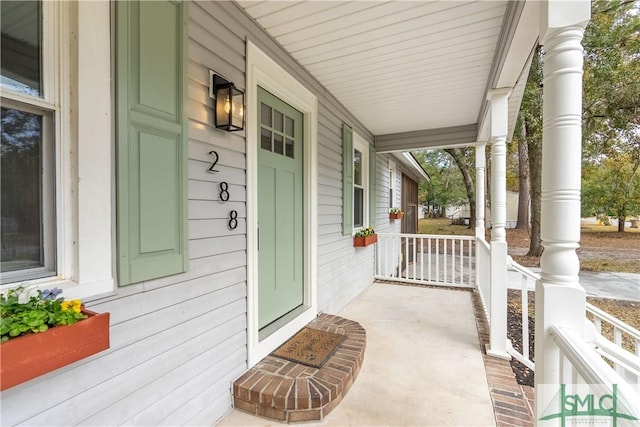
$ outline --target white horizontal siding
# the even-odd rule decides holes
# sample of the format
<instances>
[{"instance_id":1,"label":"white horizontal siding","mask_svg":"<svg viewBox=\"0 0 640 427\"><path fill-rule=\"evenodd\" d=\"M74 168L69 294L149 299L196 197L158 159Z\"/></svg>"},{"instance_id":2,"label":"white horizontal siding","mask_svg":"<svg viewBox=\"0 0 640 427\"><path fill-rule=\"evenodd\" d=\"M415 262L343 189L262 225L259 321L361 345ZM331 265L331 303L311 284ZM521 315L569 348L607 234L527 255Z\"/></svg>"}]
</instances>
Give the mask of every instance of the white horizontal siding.
<instances>
[{"instance_id":1,"label":"white horizontal siding","mask_svg":"<svg viewBox=\"0 0 640 427\"><path fill-rule=\"evenodd\" d=\"M3 392L1 401L2 425L212 425L231 409L230 382L243 373L247 366L246 303L247 288L246 221L246 144L244 132L222 132L213 128L212 100L208 98L209 70L215 70L243 87L245 79L245 39L249 38L318 96L319 105L318 170L318 290L320 311L337 313L373 281L373 247L354 249L351 236L342 236L342 125L344 121L369 142L373 136L275 43L236 5L230 2L190 2L188 82L188 182L189 270L184 273L116 289L114 294L92 302L88 305L91 310L111 313L111 349ZM229 183L230 200L222 203L219 196L219 181ZM229 213L231 209L238 211L238 227L234 230L227 229ZM209 153L212 149L218 153L217 173L206 172L213 158ZM384 192L379 178L379 195Z\"/></svg>"}]
</instances>

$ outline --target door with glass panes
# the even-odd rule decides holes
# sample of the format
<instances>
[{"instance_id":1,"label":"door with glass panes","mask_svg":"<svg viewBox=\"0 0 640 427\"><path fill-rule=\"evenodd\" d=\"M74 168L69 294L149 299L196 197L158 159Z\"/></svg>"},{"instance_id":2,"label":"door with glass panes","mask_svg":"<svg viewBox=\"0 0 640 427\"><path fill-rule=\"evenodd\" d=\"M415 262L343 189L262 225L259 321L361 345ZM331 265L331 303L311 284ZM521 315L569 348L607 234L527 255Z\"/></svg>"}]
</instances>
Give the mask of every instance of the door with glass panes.
<instances>
[{"instance_id":1,"label":"door with glass panes","mask_svg":"<svg viewBox=\"0 0 640 427\"><path fill-rule=\"evenodd\" d=\"M258 316L260 330L271 324L303 304L304 298L303 271L304 267L303 240L303 117L302 113L267 91L258 87L259 124L260 136L258 151L258 260L259 275Z\"/></svg>"}]
</instances>

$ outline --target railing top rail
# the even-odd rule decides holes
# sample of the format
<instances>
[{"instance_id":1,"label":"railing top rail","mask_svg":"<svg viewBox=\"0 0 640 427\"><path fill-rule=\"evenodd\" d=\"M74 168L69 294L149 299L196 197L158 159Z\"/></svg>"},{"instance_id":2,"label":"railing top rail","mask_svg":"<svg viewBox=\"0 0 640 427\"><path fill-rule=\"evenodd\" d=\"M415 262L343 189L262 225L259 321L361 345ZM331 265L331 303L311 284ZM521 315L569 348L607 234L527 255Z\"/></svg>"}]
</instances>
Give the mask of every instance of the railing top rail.
<instances>
[{"instance_id":1,"label":"railing top rail","mask_svg":"<svg viewBox=\"0 0 640 427\"><path fill-rule=\"evenodd\" d=\"M626 397L632 401L638 401L631 397L633 396L626 393L636 394L626 383L602 358L591 345L582 339L573 331L568 328L555 325L551 325L550 330L551 335L563 354L571 363L585 381L586 384L617 384L625 387ZM640 395L636 397L640 399Z\"/></svg>"},{"instance_id":2,"label":"railing top rail","mask_svg":"<svg viewBox=\"0 0 640 427\"><path fill-rule=\"evenodd\" d=\"M426 239L426 238L446 240L468 240L472 241L476 239L475 236L459 235L441 235L419 234L397 233L386 233L375 233L380 237L398 237L421 238Z\"/></svg>"},{"instance_id":3,"label":"railing top rail","mask_svg":"<svg viewBox=\"0 0 640 427\"><path fill-rule=\"evenodd\" d=\"M521 265L516 262L509 256L507 259L507 268L510 269L514 270L532 279L536 280L540 280L541 276L540 275Z\"/></svg>"},{"instance_id":4,"label":"railing top rail","mask_svg":"<svg viewBox=\"0 0 640 427\"><path fill-rule=\"evenodd\" d=\"M596 316L601 318L607 322L615 326L615 327L632 336L636 339L640 339L640 331L631 326L617 318L587 302L586 305L586 311L590 312Z\"/></svg>"},{"instance_id":5,"label":"railing top rail","mask_svg":"<svg viewBox=\"0 0 640 427\"><path fill-rule=\"evenodd\" d=\"M485 247L488 251L490 248L490 244L485 239L481 237L477 237L476 239L478 243Z\"/></svg>"}]
</instances>

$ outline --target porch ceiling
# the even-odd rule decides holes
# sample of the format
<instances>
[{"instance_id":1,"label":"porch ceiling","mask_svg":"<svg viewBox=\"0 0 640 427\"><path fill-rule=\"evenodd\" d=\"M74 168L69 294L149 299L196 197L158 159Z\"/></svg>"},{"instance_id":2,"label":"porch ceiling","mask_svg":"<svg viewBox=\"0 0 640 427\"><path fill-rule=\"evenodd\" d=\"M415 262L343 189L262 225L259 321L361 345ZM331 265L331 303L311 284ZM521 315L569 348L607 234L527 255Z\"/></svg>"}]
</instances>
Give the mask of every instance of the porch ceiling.
<instances>
[{"instance_id":1,"label":"porch ceiling","mask_svg":"<svg viewBox=\"0 0 640 427\"><path fill-rule=\"evenodd\" d=\"M376 146L389 152L415 148L405 144L409 139L421 147L468 144L482 139L486 128L486 96L489 89L500 87L514 87L518 81L537 36L537 7L532 2L479 1L258 1L238 0L239 5L252 17L376 136ZM517 95L512 101L519 107L520 99ZM421 137L423 133L437 138Z\"/></svg>"}]
</instances>

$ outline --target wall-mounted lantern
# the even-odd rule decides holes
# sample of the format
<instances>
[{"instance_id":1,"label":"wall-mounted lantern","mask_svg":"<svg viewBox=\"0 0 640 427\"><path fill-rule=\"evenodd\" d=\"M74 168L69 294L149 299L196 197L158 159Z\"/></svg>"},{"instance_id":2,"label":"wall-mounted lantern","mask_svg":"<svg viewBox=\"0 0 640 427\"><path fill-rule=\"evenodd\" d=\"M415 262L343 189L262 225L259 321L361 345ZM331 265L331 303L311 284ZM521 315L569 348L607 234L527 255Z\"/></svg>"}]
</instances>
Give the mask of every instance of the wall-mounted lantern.
<instances>
[{"instance_id":1,"label":"wall-mounted lantern","mask_svg":"<svg viewBox=\"0 0 640 427\"><path fill-rule=\"evenodd\" d=\"M215 127L221 129L228 131L239 131L244 129L244 92L236 88L234 84L213 71L210 71L210 97L214 99L215 105Z\"/></svg>"}]
</instances>

